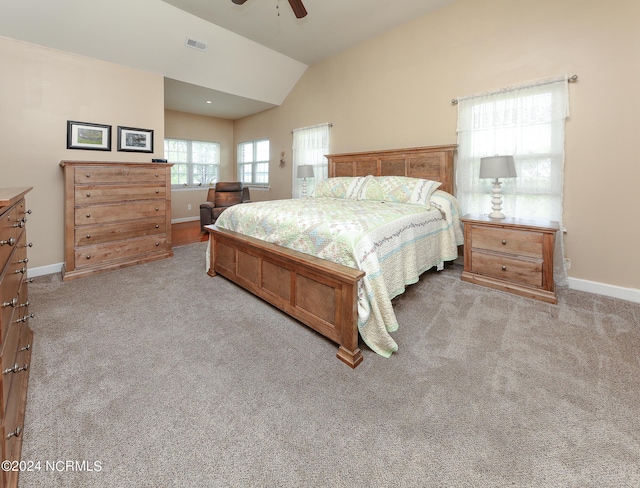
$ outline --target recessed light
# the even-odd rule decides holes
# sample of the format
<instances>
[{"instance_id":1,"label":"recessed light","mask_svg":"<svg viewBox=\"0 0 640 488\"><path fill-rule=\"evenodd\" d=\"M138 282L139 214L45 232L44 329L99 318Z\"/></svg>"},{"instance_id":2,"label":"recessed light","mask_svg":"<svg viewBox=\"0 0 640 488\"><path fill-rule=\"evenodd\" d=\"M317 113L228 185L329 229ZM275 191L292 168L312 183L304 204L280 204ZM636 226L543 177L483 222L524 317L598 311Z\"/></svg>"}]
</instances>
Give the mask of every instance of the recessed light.
<instances>
[{"instance_id":1,"label":"recessed light","mask_svg":"<svg viewBox=\"0 0 640 488\"><path fill-rule=\"evenodd\" d=\"M206 100L207 105L208 104L211 104L213 102L210 100Z\"/></svg>"}]
</instances>

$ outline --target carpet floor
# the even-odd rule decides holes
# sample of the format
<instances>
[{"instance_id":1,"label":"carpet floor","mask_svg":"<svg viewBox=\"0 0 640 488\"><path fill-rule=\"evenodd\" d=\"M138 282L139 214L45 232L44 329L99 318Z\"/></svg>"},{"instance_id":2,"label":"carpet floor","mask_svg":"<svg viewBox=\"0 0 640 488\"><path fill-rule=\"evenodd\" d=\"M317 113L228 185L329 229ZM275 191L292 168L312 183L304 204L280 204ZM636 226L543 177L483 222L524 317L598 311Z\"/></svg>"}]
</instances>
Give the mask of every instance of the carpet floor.
<instances>
[{"instance_id":1,"label":"carpet floor","mask_svg":"<svg viewBox=\"0 0 640 488\"><path fill-rule=\"evenodd\" d=\"M35 334L23 442L22 459L40 463L40 469L20 473L20 487L360 487L383 486L422 487L639 487L640 479L640 304L561 288L557 306L462 282L458 265L447 266L443 272L428 272L393 303L401 328L393 334L400 351L385 360L363 346L364 362L353 371L335 357L337 346L220 276L211 279L204 271L206 242L175 248L175 257L64 283L57 274L36 278L30 289Z\"/></svg>"}]
</instances>

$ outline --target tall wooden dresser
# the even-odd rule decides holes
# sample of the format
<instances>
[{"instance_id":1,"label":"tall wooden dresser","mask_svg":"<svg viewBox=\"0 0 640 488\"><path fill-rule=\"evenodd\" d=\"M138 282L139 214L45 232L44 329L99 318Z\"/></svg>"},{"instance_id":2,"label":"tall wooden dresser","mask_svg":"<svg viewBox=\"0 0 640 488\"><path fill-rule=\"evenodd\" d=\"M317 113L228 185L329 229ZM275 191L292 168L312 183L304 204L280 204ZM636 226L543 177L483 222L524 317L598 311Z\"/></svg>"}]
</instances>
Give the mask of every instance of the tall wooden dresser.
<instances>
[{"instance_id":1,"label":"tall wooden dresser","mask_svg":"<svg viewBox=\"0 0 640 488\"><path fill-rule=\"evenodd\" d=\"M0 399L0 411L1 419L0 436L1 461L5 462L0 473L0 487L17 486L24 417L25 413L33 333L29 326L29 319L33 317L29 312L27 269L27 258L26 225L28 211L25 206L25 196L32 188L0 188L0 307L1 351L2 374L0 376L0 388L2 392Z\"/></svg>"},{"instance_id":2,"label":"tall wooden dresser","mask_svg":"<svg viewBox=\"0 0 640 488\"><path fill-rule=\"evenodd\" d=\"M97 273L169 257L173 255L171 244L171 163L141 163L62 161L65 183L65 261L62 275L64 281Z\"/></svg>"}]
</instances>

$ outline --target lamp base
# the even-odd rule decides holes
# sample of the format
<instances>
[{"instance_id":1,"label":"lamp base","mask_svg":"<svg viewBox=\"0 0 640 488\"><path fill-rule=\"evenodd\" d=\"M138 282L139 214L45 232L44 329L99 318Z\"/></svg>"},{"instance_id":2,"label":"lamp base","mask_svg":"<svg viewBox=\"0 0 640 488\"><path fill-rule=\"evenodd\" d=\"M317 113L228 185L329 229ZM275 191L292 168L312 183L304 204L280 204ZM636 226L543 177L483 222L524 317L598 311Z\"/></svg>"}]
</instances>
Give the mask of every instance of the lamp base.
<instances>
[{"instance_id":1,"label":"lamp base","mask_svg":"<svg viewBox=\"0 0 640 488\"><path fill-rule=\"evenodd\" d=\"M501 212L502 206L502 192L501 183L498 178L495 178L492 189L492 211L489 215L490 218L499 219L503 219L506 217L504 213Z\"/></svg>"}]
</instances>

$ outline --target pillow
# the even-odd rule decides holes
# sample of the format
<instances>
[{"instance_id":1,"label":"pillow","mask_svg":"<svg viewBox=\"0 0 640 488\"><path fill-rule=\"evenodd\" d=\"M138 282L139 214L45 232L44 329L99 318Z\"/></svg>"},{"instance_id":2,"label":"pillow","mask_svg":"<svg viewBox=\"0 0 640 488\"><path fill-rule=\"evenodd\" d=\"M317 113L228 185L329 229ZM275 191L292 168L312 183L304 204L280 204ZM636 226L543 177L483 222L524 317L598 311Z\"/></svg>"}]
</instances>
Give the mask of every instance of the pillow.
<instances>
[{"instance_id":1,"label":"pillow","mask_svg":"<svg viewBox=\"0 0 640 488\"><path fill-rule=\"evenodd\" d=\"M373 177L367 180L360 193L359 199L364 200L374 200L421 205L428 209L430 208L430 197L437 188L441 186L440 182L430 180L400 176L384 176L380 177Z\"/></svg>"},{"instance_id":2,"label":"pillow","mask_svg":"<svg viewBox=\"0 0 640 488\"><path fill-rule=\"evenodd\" d=\"M367 177L335 177L323 180L316 186L313 196L318 197L327 197L349 199L358 199L361 188Z\"/></svg>"}]
</instances>

